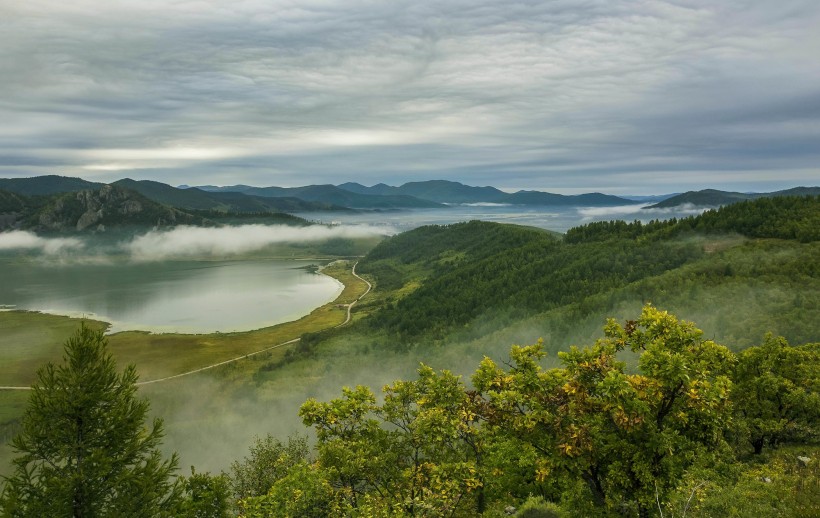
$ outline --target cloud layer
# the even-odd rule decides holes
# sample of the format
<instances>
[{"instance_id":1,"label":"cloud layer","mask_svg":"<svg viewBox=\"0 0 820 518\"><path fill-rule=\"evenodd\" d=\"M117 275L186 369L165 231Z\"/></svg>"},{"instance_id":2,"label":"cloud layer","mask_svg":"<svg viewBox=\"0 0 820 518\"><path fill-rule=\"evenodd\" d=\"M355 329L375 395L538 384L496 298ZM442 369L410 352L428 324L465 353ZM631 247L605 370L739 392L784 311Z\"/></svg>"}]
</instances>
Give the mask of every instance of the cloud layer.
<instances>
[{"instance_id":1,"label":"cloud layer","mask_svg":"<svg viewBox=\"0 0 820 518\"><path fill-rule=\"evenodd\" d=\"M122 247L134 261L155 261L176 258L238 255L263 249L271 245L286 243L318 242L334 238L358 238L384 234L385 230L365 225L338 226L330 227L317 225L306 227L296 227L280 225L244 225L233 227L207 228L182 226L166 231L153 231L136 237Z\"/></svg>"},{"instance_id":2,"label":"cloud layer","mask_svg":"<svg viewBox=\"0 0 820 518\"><path fill-rule=\"evenodd\" d=\"M309 0L188 1L0 0L0 18L11 21L0 34L0 177L56 173L107 181L127 176L179 183L294 185L352 180L367 183L447 178L472 184L569 192L594 190L617 193L669 192L702 187L767 190L817 182L820 133L820 67L815 54L820 45L820 4L813 0L760 1L650 0L558 0L549 2Z\"/></svg>"},{"instance_id":3,"label":"cloud layer","mask_svg":"<svg viewBox=\"0 0 820 518\"><path fill-rule=\"evenodd\" d=\"M11 251L32 251L51 258L56 256L60 259L83 262L104 261L110 255L125 254L131 260L139 262L159 261L168 259L236 256L264 249L272 245L287 243L308 243L326 241L332 239L364 238L395 233L390 229L383 226L377 228L369 225L349 225L296 227L283 225L260 225L259 224L212 228L179 226L169 230L153 230L114 245L97 248L87 246L84 240L77 238L46 238L27 231L15 231L0 233L0 252Z\"/></svg>"},{"instance_id":4,"label":"cloud layer","mask_svg":"<svg viewBox=\"0 0 820 518\"><path fill-rule=\"evenodd\" d=\"M37 251L49 256L58 255L66 252L75 251L83 248L84 244L81 240L74 238L43 238L31 232L25 231L0 232L0 251L29 250Z\"/></svg>"}]
</instances>

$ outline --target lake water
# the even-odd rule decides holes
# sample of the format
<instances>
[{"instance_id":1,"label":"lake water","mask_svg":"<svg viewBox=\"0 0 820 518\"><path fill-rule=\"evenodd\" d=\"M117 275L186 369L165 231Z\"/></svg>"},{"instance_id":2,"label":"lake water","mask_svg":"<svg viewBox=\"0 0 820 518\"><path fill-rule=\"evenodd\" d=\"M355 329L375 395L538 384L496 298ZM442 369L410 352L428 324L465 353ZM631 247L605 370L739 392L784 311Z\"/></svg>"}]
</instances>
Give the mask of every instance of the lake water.
<instances>
[{"instance_id":1,"label":"lake water","mask_svg":"<svg viewBox=\"0 0 820 518\"><path fill-rule=\"evenodd\" d=\"M152 263L73 264L63 265L0 256L0 305L11 305L17 308L71 315L84 315L113 323L113 331L136 329L163 332L208 333L255 329L297 319L341 294L342 285L335 279L298 268L312 262L285 260L198 261L168 261Z\"/></svg>"}]
</instances>

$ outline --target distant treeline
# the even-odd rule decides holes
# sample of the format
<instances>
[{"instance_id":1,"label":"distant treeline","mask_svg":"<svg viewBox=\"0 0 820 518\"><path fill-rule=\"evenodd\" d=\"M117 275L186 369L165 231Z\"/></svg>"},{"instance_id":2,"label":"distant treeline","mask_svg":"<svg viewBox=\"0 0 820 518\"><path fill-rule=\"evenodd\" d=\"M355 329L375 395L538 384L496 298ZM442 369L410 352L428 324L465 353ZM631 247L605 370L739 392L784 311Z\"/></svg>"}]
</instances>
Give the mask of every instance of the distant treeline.
<instances>
[{"instance_id":1,"label":"distant treeline","mask_svg":"<svg viewBox=\"0 0 820 518\"><path fill-rule=\"evenodd\" d=\"M773 197L741 202L705 212L699 215L680 219L654 220L646 224L636 221L629 223L622 221L608 221L591 223L569 229L565 236L566 243L575 243L619 239L661 239L694 232L701 233L734 233L753 238L769 238L792 239L804 242L820 241L820 210L818 210L818 196L795 196L791 197Z\"/></svg>"}]
</instances>

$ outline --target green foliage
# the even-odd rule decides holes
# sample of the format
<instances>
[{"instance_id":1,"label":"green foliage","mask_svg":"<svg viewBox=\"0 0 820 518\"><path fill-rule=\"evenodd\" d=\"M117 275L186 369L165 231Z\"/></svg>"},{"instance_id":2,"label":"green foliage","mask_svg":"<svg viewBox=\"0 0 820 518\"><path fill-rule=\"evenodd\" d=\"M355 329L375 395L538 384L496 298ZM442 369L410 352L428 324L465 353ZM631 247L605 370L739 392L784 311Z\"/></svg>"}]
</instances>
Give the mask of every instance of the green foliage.
<instances>
[{"instance_id":1,"label":"green foliage","mask_svg":"<svg viewBox=\"0 0 820 518\"><path fill-rule=\"evenodd\" d=\"M305 424L316 428L318 442L319 464L344 505L361 513L363 508L392 515L398 514L433 516L481 513L485 507L484 482L487 472L483 462L484 440L477 426L477 417L472 410L472 399L459 378L446 371L437 373L427 366L420 366L418 379L414 381L398 381L384 388L384 404L378 405L372 392L367 387L343 388L343 397L326 403L308 400L299 411Z\"/></svg>"},{"instance_id":2,"label":"green foliage","mask_svg":"<svg viewBox=\"0 0 820 518\"><path fill-rule=\"evenodd\" d=\"M5 191L0 190L0 214L12 212L19 212L25 209L27 205L27 200L25 196L20 195Z\"/></svg>"},{"instance_id":3,"label":"green foliage","mask_svg":"<svg viewBox=\"0 0 820 518\"><path fill-rule=\"evenodd\" d=\"M643 512L652 506L657 488L664 495L691 465L710 460L726 449L723 434L729 424L729 376L734 356L725 348L702 338L702 333L690 323L677 321L673 316L647 305L638 320L622 327L610 320L605 329L606 337L592 347L559 354L565 368L543 371L537 362L543 355L541 344L512 348L513 365L508 372L486 358L472 379L477 388L489 398L484 414L490 424L534 447L540 455L535 478L557 477L565 480L562 489L567 490L577 480L583 480L594 505L624 512L631 509ZM639 374L626 374L624 363L615 359L618 353L628 349L639 354Z\"/></svg>"},{"instance_id":4,"label":"green foliage","mask_svg":"<svg viewBox=\"0 0 820 518\"><path fill-rule=\"evenodd\" d=\"M11 443L18 456L13 460L15 471L6 481L0 504L4 516L168 516L179 503L179 486L169 480L178 463L175 456L166 461L158 450L163 434L161 421L155 420L148 430L144 425L149 403L136 397L137 376L133 364L118 375L113 359L106 348L107 340L103 334L84 325L66 342L63 364L49 364L40 370L22 421L22 430Z\"/></svg>"},{"instance_id":5,"label":"green foliage","mask_svg":"<svg viewBox=\"0 0 820 518\"><path fill-rule=\"evenodd\" d=\"M573 243L619 239L643 239L656 240L693 232L704 233L735 233L754 238L768 238L793 239L802 242L810 242L820 240L820 196L779 196L736 203L679 220L652 221L643 225L639 220L628 224L622 221L596 222L573 228L567 231L565 241Z\"/></svg>"},{"instance_id":6,"label":"green foliage","mask_svg":"<svg viewBox=\"0 0 820 518\"><path fill-rule=\"evenodd\" d=\"M333 511L340 509L335 505L333 491L330 485L323 475L314 465L302 461L290 467L286 476L276 481L267 493L263 496L247 498L240 501L240 516L248 518L297 518L322 518L339 514Z\"/></svg>"},{"instance_id":7,"label":"green foliage","mask_svg":"<svg viewBox=\"0 0 820 518\"><path fill-rule=\"evenodd\" d=\"M305 462L309 452L306 436L289 436L286 444L270 435L262 438L257 438L250 448L250 454L241 461L234 462L231 466L231 489L236 500L240 500L265 495L276 482L286 477L292 467Z\"/></svg>"},{"instance_id":8,"label":"green foliage","mask_svg":"<svg viewBox=\"0 0 820 518\"><path fill-rule=\"evenodd\" d=\"M729 475L713 475L691 480L688 484L683 484L664 506L666 516L682 517L682 510L687 509L686 515L695 518L725 517L786 518L807 518L820 516L820 453L816 446L799 446L775 450L753 457L750 461L734 464ZM810 459L806 465L797 458Z\"/></svg>"},{"instance_id":9,"label":"green foliage","mask_svg":"<svg viewBox=\"0 0 820 518\"><path fill-rule=\"evenodd\" d=\"M560 368L543 369L544 345L513 346L506 367L484 358L472 378L474 390L466 387L459 376L422 365L414 379L384 386L380 397L367 387L343 388L341 397L323 403L311 398L301 407L300 416L317 433L316 462L298 461L264 493L241 501L243 516L501 516L507 506L519 507L519 516L650 516L660 512L665 516L812 516L808 510L817 508L816 446L784 457L776 451L744 461L730 443L745 426L737 387L746 382L746 364L760 365L812 393L818 378L814 370L820 356L817 346L788 347L783 340L768 337L762 347L750 349L747 359L708 339L693 325L647 304L638 319L621 324L608 320L602 338L590 346L559 353ZM761 421L779 422L779 416L760 416ZM796 465L796 455L806 455L810 460ZM805 425L816 425L817 419L807 414ZM798 441L813 437L789 435Z\"/></svg>"},{"instance_id":10,"label":"green foliage","mask_svg":"<svg viewBox=\"0 0 820 518\"><path fill-rule=\"evenodd\" d=\"M561 508L555 503L545 501L543 497L536 496L534 497L529 497L517 510L514 516L517 518L563 518L565 515Z\"/></svg>"},{"instance_id":11,"label":"green foliage","mask_svg":"<svg viewBox=\"0 0 820 518\"><path fill-rule=\"evenodd\" d=\"M820 438L820 343L808 344L801 346L789 346L785 339L768 335L761 346L747 349L740 354L734 380L733 398L738 417L745 428L748 440L758 455L766 445L775 445L784 441L805 441Z\"/></svg>"},{"instance_id":12,"label":"green foliage","mask_svg":"<svg viewBox=\"0 0 820 518\"><path fill-rule=\"evenodd\" d=\"M192 465L190 477L180 477L183 495L179 510L174 514L182 518L227 518L232 516L231 507L231 492L230 481L227 475L223 474L217 475L211 475L207 473L197 473Z\"/></svg>"}]
</instances>

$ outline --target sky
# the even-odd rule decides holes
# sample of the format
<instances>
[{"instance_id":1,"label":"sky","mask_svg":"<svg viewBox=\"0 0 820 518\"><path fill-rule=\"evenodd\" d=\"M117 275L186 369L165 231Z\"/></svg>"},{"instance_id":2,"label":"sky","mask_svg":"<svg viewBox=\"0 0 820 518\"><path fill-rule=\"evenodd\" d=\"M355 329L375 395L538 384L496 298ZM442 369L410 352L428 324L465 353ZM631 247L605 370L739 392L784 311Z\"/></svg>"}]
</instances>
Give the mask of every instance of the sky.
<instances>
[{"instance_id":1,"label":"sky","mask_svg":"<svg viewBox=\"0 0 820 518\"><path fill-rule=\"evenodd\" d=\"M286 186L354 181L366 185L440 179L512 190L535 189L567 194L595 191L617 194L658 194L706 188L763 192L820 182L820 3L816 0L543 0L537 1L435 0L0 0L0 178L58 174L105 182L127 177L179 184Z\"/></svg>"}]
</instances>

